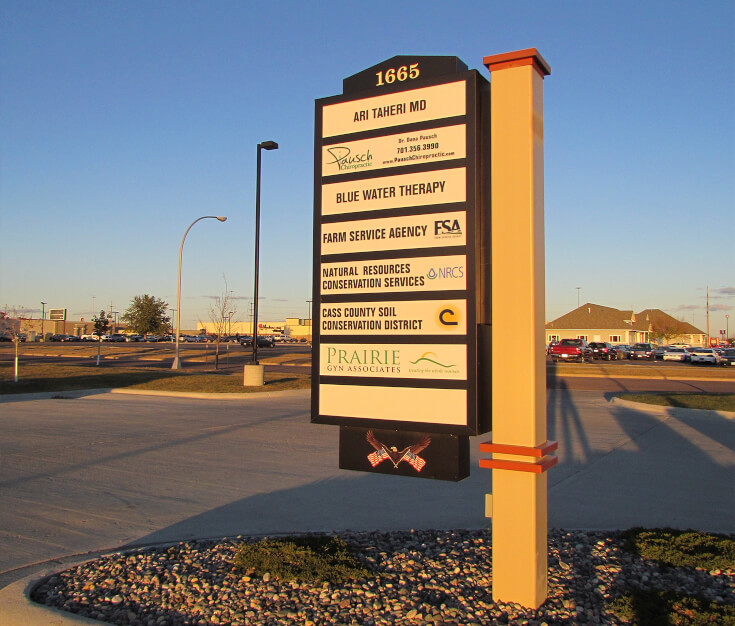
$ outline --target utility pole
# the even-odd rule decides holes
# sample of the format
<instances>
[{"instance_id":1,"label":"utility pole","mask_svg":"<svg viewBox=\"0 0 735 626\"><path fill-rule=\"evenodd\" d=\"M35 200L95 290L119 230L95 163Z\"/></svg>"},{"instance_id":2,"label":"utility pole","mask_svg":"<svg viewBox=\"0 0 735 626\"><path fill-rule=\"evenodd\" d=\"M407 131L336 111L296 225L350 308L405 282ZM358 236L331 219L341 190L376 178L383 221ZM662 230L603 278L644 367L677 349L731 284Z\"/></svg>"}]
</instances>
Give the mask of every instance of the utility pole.
<instances>
[{"instance_id":1,"label":"utility pole","mask_svg":"<svg viewBox=\"0 0 735 626\"><path fill-rule=\"evenodd\" d=\"M706 294L706 337L707 342L706 346L709 347L710 343L710 333L709 312L709 299L708 295L709 293L709 289L707 285Z\"/></svg>"}]
</instances>

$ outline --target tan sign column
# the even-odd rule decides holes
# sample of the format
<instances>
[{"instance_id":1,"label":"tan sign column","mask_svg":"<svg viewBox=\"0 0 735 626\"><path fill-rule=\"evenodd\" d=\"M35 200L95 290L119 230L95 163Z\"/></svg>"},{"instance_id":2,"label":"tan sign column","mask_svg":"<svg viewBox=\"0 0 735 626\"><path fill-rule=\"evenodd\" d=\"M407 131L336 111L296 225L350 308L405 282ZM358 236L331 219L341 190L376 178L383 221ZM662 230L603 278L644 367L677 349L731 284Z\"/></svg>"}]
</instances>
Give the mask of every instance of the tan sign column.
<instances>
[{"instance_id":1,"label":"tan sign column","mask_svg":"<svg viewBox=\"0 0 735 626\"><path fill-rule=\"evenodd\" d=\"M536 608L547 598L547 482L545 470L557 461L547 454L556 448L555 442L546 442L546 381L544 341L545 293L544 270L543 79L551 69L534 48L483 58L491 76L492 295L492 443L482 445L481 450L494 453L492 459L481 462L482 467L492 467L493 599Z\"/></svg>"}]
</instances>

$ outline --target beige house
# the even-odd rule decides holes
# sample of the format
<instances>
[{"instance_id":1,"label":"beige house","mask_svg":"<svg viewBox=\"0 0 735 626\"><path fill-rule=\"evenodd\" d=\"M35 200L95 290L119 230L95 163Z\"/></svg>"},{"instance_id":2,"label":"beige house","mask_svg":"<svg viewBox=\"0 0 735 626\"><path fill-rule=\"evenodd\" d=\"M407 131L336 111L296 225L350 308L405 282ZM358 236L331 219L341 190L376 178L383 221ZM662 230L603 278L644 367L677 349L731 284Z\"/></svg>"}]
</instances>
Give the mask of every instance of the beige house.
<instances>
[{"instance_id":1,"label":"beige house","mask_svg":"<svg viewBox=\"0 0 735 626\"><path fill-rule=\"evenodd\" d=\"M621 310L590 303L586 303L578 308L546 324L546 343L567 338L580 338L589 341L629 344L640 342L650 342L659 344L686 343L692 345L705 345L705 333L688 323L677 319L658 309L646 309L638 313L628 310Z\"/></svg>"},{"instance_id":2,"label":"beige house","mask_svg":"<svg viewBox=\"0 0 735 626\"><path fill-rule=\"evenodd\" d=\"M311 320L303 318L286 318L284 322L258 321L258 335L286 336L301 339L311 340L312 331ZM235 321L227 325L229 334L251 335L253 328L252 321ZM211 322L198 322L199 332L204 331L208 333L215 333L218 325Z\"/></svg>"}]
</instances>

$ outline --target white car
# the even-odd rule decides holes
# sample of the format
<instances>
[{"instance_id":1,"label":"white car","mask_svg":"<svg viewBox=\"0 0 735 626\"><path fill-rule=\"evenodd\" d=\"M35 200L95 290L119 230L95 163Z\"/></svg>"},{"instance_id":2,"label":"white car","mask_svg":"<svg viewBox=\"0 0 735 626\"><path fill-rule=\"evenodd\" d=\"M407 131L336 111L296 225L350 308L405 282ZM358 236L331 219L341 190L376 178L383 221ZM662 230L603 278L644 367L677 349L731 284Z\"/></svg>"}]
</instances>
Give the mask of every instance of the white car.
<instances>
[{"instance_id":1,"label":"white car","mask_svg":"<svg viewBox=\"0 0 735 626\"><path fill-rule=\"evenodd\" d=\"M689 360L689 353L682 347L668 347L664 353L663 358L664 361L670 360L675 361L685 361Z\"/></svg>"},{"instance_id":2,"label":"white car","mask_svg":"<svg viewBox=\"0 0 735 626\"><path fill-rule=\"evenodd\" d=\"M720 356L713 348L695 348L691 353L691 364L704 363L720 364Z\"/></svg>"}]
</instances>

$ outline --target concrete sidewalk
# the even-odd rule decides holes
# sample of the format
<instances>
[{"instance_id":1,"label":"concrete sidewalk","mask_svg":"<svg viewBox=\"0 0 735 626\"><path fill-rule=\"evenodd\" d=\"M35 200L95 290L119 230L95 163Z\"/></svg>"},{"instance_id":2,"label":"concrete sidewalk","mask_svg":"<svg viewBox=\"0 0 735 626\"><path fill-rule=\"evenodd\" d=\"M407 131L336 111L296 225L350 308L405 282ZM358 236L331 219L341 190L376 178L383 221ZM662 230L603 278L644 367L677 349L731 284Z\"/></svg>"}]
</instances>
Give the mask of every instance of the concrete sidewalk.
<instances>
[{"instance_id":1,"label":"concrete sidewalk","mask_svg":"<svg viewBox=\"0 0 735 626\"><path fill-rule=\"evenodd\" d=\"M46 567L65 568L67 564L47 563L61 555L80 555L117 548L196 538L315 531L426 528L479 528L491 523L484 516L484 494L491 491L491 471L478 469L479 446L489 435L472 439L472 475L460 484L348 472L337 469L338 427L309 424L309 391L245 397L227 402L100 393L69 399L25 399L3 404L0 424L2 428L0 496L7 505L0 515L0 585L9 585L0 591L0 624L63 623L25 600L24 592ZM602 392L548 390L549 439L559 440L559 464L549 472L549 527L611 529L635 526L668 526L734 533L735 525L735 415L610 402ZM18 621L8 621L12 610L20 611ZM32 621L26 611L42 611Z\"/></svg>"}]
</instances>

